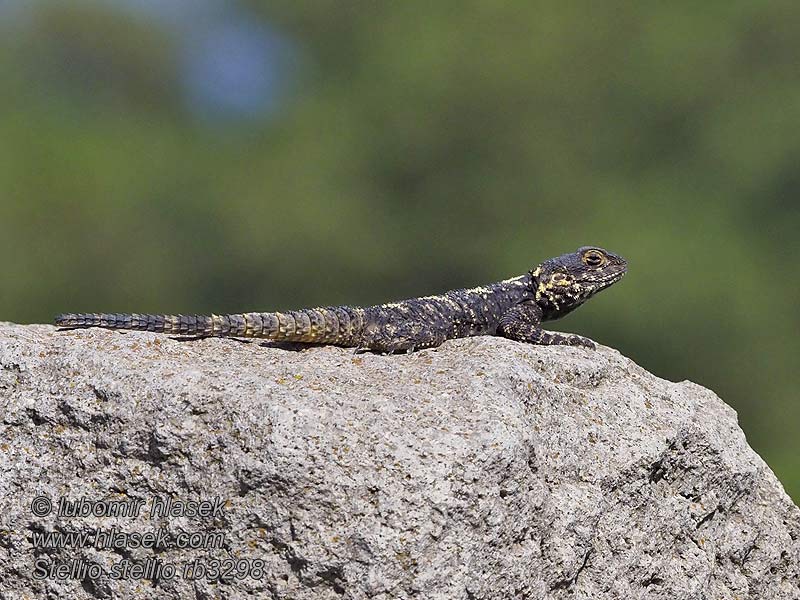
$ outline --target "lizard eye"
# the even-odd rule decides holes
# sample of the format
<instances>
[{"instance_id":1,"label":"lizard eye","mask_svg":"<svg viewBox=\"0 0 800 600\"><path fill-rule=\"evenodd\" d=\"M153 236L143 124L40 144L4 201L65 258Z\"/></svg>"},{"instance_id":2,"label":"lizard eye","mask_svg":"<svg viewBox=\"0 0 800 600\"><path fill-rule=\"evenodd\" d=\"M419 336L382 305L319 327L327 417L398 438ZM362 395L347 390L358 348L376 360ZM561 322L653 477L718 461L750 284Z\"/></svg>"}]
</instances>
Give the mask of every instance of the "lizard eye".
<instances>
[{"instance_id":1,"label":"lizard eye","mask_svg":"<svg viewBox=\"0 0 800 600\"><path fill-rule=\"evenodd\" d=\"M606 262L606 258L603 254L596 250L588 250L583 256L583 262L588 266L593 267L597 267L602 265Z\"/></svg>"}]
</instances>

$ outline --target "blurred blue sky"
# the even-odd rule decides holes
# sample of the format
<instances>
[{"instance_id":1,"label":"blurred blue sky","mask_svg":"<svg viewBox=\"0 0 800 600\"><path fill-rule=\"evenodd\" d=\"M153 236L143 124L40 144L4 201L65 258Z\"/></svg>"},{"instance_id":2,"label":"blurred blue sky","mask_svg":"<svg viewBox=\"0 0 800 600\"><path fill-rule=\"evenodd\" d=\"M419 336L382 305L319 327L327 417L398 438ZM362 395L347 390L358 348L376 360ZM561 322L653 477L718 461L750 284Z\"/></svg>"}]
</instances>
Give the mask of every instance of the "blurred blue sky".
<instances>
[{"instance_id":1,"label":"blurred blue sky","mask_svg":"<svg viewBox=\"0 0 800 600\"><path fill-rule=\"evenodd\" d=\"M264 26L262 21L251 20L245 10L235 2L213 0L91 0L96 3L118 8L138 18L152 19L168 30L179 55L175 59L181 71L181 82L187 110L201 121L261 119L267 117L277 109L289 75L288 70L294 53L291 42L276 30ZM0 0L0 19L5 27L27 27L30 13L44 6L57 4L60 0Z\"/></svg>"}]
</instances>

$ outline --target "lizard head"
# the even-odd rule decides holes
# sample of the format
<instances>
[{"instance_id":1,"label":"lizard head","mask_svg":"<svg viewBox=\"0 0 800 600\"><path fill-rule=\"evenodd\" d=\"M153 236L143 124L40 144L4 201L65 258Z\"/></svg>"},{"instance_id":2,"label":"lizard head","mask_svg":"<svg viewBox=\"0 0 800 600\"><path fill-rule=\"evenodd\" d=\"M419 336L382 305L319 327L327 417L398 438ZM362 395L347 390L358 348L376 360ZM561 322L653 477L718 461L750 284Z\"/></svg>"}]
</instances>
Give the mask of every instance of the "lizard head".
<instances>
[{"instance_id":1,"label":"lizard head","mask_svg":"<svg viewBox=\"0 0 800 600\"><path fill-rule=\"evenodd\" d=\"M585 246L580 248L575 252L550 259L544 262L531 272L537 302L543 308L546 317L558 317L576 308L595 294L620 280L627 271L627 262L624 258L598 247Z\"/></svg>"}]
</instances>

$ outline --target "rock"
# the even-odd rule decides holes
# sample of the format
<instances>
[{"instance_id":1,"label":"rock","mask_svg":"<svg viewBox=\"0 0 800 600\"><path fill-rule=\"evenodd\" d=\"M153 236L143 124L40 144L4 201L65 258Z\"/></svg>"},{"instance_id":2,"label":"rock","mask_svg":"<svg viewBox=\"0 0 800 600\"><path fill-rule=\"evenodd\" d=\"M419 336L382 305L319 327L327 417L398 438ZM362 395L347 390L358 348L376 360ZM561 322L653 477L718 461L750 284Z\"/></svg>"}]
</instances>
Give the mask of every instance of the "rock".
<instances>
[{"instance_id":1,"label":"rock","mask_svg":"<svg viewBox=\"0 0 800 600\"><path fill-rule=\"evenodd\" d=\"M155 334L96 330L57 332L53 327L1 324L0 329L0 589L2 598L111 598L462 599L559 598L770 599L800 598L800 514L766 464L748 447L733 410L702 386L661 380L610 348L536 347L490 337L451 341L438 349L398 356L360 355L334 347L288 348L218 339L179 341ZM152 513L172 500L171 512Z\"/></svg>"}]
</instances>

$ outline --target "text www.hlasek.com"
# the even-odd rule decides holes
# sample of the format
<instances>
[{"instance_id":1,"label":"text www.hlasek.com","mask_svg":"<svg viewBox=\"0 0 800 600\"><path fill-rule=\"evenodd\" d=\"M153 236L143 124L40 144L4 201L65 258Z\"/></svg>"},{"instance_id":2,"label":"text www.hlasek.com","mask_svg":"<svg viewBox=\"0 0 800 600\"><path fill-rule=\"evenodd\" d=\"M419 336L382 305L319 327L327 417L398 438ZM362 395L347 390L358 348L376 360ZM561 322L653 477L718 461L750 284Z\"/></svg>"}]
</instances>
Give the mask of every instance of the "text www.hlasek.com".
<instances>
[{"instance_id":1,"label":"text www.hlasek.com","mask_svg":"<svg viewBox=\"0 0 800 600\"><path fill-rule=\"evenodd\" d=\"M179 531L172 535L164 528L146 532L125 532L115 527L107 529L98 529L94 531L72 532L33 532L32 539L34 547L41 548L81 548L110 549L134 549L143 548L164 550L177 548L182 549L221 549L224 544L224 534L220 532L193 532Z\"/></svg>"}]
</instances>

